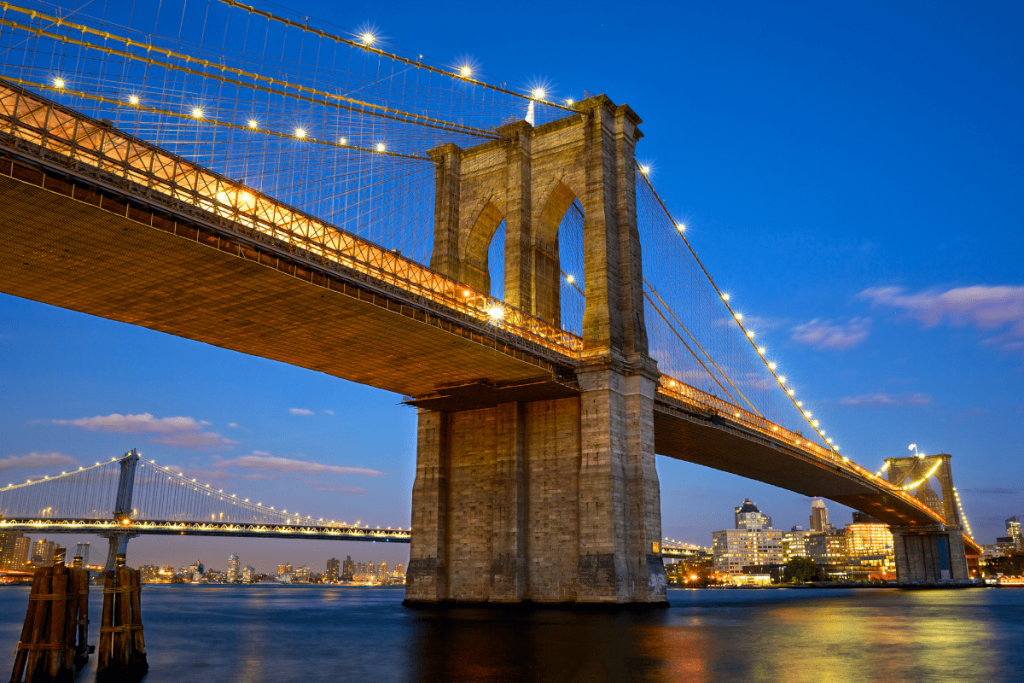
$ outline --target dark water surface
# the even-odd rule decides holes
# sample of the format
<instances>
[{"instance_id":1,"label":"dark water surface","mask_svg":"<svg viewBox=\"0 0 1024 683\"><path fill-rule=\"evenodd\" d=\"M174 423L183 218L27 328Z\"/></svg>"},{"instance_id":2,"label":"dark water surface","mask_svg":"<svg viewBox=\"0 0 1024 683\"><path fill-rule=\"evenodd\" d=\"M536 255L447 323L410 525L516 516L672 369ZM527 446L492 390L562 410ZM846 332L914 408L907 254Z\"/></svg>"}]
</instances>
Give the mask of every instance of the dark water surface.
<instances>
[{"instance_id":1,"label":"dark water surface","mask_svg":"<svg viewBox=\"0 0 1024 683\"><path fill-rule=\"evenodd\" d=\"M591 682L733 681L838 682L1024 681L1024 589L976 589L943 591L847 590L670 590L670 609L643 613L578 613L556 610L521 612L467 608L435 612L402 608L403 590L334 587L218 586L145 586L142 604L150 669L147 683L190 681L294 683L340 681ZM0 587L0 680L7 680L27 605L28 587ZM91 641L97 641L101 590L93 589L90 610L93 617ZM93 681L94 669L88 665L77 680Z\"/></svg>"}]
</instances>

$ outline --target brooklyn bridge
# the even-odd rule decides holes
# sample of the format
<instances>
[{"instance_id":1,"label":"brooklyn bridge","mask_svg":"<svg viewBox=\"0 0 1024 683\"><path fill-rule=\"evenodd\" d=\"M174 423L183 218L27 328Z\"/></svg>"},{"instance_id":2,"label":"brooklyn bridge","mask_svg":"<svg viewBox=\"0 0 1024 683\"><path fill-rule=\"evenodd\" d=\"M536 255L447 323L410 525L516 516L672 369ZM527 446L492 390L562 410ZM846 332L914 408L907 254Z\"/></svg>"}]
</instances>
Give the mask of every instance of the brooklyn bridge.
<instances>
[{"instance_id":1,"label":"brooklyn bridge","mask_svg":"<svg viewBox=\"0 0 1024 683\"><path fill-rule=\"evenodd\" d=\"M640 114L602 94L556 103L541 89L522 92L477 80L470 64L441 68L377 48L374 34L343 37L227 0L207 0L170 17L155 13L146 32L42 3L0 4L4 56L0 71L1 292L306 368L399 394L417 412L418 438L411 530L371 530L274 510L192 481L134 453L88 468L0 489L0 528L103 532L115 547L138 533L267 535L411 542L407 601L665 602L658 455L699 464L861 510L892 526L899 580L932 583L969 578L968 558L979 555L955 495L949 457L892 460L886 472L869 472L843 453L706 270L635 153L643 138ZM179 24L195 20L205 39L183 40ZM918 498L934 476L943 495Z\"/></svg>"}]
</instances>

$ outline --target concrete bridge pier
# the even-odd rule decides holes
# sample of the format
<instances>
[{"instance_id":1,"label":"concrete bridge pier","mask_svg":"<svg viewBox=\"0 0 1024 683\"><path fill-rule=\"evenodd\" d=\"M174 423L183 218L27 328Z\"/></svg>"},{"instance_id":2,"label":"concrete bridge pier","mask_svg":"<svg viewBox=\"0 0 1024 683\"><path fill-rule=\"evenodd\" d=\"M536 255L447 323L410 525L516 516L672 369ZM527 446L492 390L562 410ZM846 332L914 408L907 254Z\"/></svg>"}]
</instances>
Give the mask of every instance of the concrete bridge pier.
<instances>
[{"instance_id":1,"label":"concrete bridge pier","mask_svg":"<svg viewBox=\"0 0 1024 683\"><path fill-rule=\"evenodd\" d=\"M483 377L470 402L425 397L411 402L419 407L417 474L413 492L412 541L406 591L406 603L463 602L628 603L667 604L665 572L660 554L660 495L654 455L654 402L659 372L649 354L643 311L640 244L636 216L634 148L641 136L638 116L628 108L599 95L574 105L577 112L535 128L523 121L498 129L504 138L464 150L450 144L432 151L437 178L433 267L479 290L489 290L488 246L501 220L506 220L505 289L507 303L557 326L559 321L558 229L563 216L578 198L583 209L586 302L583 323L584 349L573 378L541 378L535 389L489 387Z\"/></svg>"},{"instance_id":2,"label":"concrete bridge pier","mask_svg":"<svg viewBox=\"0 0 1024 683\"><path fill-rule=\"evenodd\" d=\"M899 585L936 585L948 581L970 580L962 529L937 525L932 527L916 526L891 526L893 535L897 580Z\"/></svg>"}]
</instances>

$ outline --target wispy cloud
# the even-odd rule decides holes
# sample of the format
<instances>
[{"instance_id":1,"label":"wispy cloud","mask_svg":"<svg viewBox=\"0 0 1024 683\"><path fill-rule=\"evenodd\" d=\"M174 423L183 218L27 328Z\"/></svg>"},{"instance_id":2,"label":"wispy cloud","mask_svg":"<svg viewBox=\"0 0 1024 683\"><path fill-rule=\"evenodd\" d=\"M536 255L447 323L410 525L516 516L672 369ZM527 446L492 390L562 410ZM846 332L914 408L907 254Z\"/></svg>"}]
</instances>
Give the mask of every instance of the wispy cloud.
<instances>
[{"instance_id":1,"label":"wispy cloud","mask_svg":"<svg viewBox=\"0 0 1024 683\"><path fill-rule=\"evenodd\" d=\"M965 492L983 495L995 495L999 496L1004 495L1018 495L1021 491L1018 489L995 487L989 488L970 488L964 489Z\"/></svg>"},{"instance_id":2,"label":"wispy cloud","mask_svg":"<svg viewBox=\"0 0 1024 683\"><path fill-rule=\"evenodd\" d=\"M342 486L330 486L317 482L308 481L304 484L311 486L315 486L316 490L322 492L346 494L354 494L356 495L368 493L366 487Z\"/></svg>"},{"instance_id":3,"label":"wispy cloud","mask_svg":"<svg viewBox=\"0 0 1024 683\"><path fill-rule=\"evenodd\" d=\"M318 474L326 473L333 474L355 474L367 476L383 476L383 472L367 468L331 465L269 455L265 452L256 451L252 454L231 459L215 458L215 465L219 468L237 468L262 472Z\"/></svg>"},{"instance_id":4,"label":"wispy cloud","mask_svg":"<svg viewBox=\"0 0 1024 683\"><path fill-rule=\"evenodd\" d=\"M906 405L911 406L919 406L928 405L932 402L931 397L923 393L916 393L902 396L886 393L873 393L839 399L839 404L847 407L858 408L875 408Z\"/></svg>"},{"instance_id":5,"label":"wispy cloud","mask_svg":"<svg viewBox=\"0 0 1024 683\"><path fill-rule=\"evenodd\" d=\"M323 412L328 415L333 416L335 415L335 411L331 409L324 409L324 411Z\"/></svg>"},{"instance_id":6,"label":"wispy cloud","mask_svg":"<svg viewBox=\"0 0 1024 683\"><path fill-rule=\"evenodd\" d=\"M922 323L926 327L933 327L944 322L956 327L970 326L983 330L1003 330L999 333L986 339L985 343L996 345L1007 351L1024 353L1024 286L995 286L975 285L945 290L934 289L912 294L900 287L869 288L859 293L858 297L866 300L877 306L885 306L899 310Z\"/></svg>"},{"instance_id":7,"label":"wispy cloud","mask_svg":"<svg viewBox=\"0 0 1024 683\"><path fill-rule=\"evenodd\" d=\"M303 408L292 408L288 411L292 414L295 415L309 416L315 413L311 410Z\"/></svg>"},{"instance_id":8,"label":"wispy cloud","mask_svg":"<svg viewBox=\"0 0 1024 683\"><path fill-rule=\"evenodd\" d=\"M13 455L6 458L0 459L0 471L15 469L54 469L64 467L78 466L78 462L72 457L56 452L45 453L41 452L32 452L26 455L17 456Z\"/></svg>"},{"instance_id":9,"label":"wispy cloud","mask_svg":"<svg viewBox=\"0 0 1024 683\"><path fill-rule=\"evenodd\" d=\"M115 414L67 420L53 420L54 424L81 428L90 431L125 434L156 434L149 442L194 450L220 449L229 448L239 442L224 437L216 432L203 430L211 423L190 417L174 417L158 418L148 413L130 415Z\"/></svg>"},{"instance_id":10,"label":"wispy cloud","mask_svg":"<svg viewBox=\"0 0 1024 683\"><path fill-rule=\"evenodd\" d=\"M792 328L792 340L822 350L846 350L862 342L869 336L871 318L854 318L844 323L834 323L830 320L815 319Z\"/></svg>"}]
</instances>

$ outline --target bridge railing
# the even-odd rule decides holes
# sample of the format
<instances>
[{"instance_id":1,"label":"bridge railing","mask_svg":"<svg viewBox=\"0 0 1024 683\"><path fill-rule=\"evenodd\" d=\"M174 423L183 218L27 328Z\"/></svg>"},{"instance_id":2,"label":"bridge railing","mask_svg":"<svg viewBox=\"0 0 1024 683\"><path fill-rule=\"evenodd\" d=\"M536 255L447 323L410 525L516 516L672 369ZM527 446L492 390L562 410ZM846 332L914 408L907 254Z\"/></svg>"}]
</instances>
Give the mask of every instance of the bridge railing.
<instances>
[{"instance_id":1,"label":"bridge railing","mask_svg":"<svg viewBox=\"0 0 1024 683\"><path fill-rule=\"evenodd\" d=\"M887 489L915 507L944 523L942 516L918 499L892 483L846 458L809 440L803 435L780 426L756 414L743 409L716 396L698 389L666 375L661 376L659 392L676 399L706 414L722 417L777 441L782 442L822 462L845 470L851 474L870 480L875 485Z\"/></svg>"},{"instance_id":2,"label":"bridge railing","mask_svg":"<svg viewBox=\"0 0 1024 683\"><path fill-rule=\"evenodd\" d=\"M69 164L85 164L173 200L177 200L374 279L483 322L543 348L573 358L579 358L584 340L435 272L410 259L336 227L130 135L39 96L6 80L0 80L0 130L64 157ZM58 90L45 84L22 82L42 90ZM63 95L86 97L85 93L61 89Z\"/></svg>"}]
</instances>

